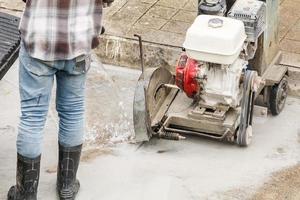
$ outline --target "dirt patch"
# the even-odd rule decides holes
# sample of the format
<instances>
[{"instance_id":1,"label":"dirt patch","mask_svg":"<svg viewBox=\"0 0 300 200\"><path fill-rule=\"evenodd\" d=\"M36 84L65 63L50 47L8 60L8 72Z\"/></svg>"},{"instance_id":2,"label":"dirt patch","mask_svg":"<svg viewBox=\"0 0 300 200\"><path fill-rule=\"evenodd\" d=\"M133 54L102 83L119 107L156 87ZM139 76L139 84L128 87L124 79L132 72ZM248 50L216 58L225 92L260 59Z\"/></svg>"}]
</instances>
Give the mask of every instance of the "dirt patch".
<instances>
[{"instance_id":1,"label":"dirt patch","mask_svg":"<svg viewBox=\"0 0 300 200\"><path fill-rule=\"evenodd\" d=\"M107 147L102 147L104 148L96 148L85 150L82 153L81 158L81 162L89 162L93 160L99 156L105 155L109 155L113 154L113 150L112 149ZM56 166L51 166L46 169L45 172L49 174L52 174L57 172L57 166L55 165Z\"/></svg>"},{"instance_id":2,"label":"dirt patch","mask_svg":"<svg viewBox=\"0 0 300 200\"><path fill-rule=\"evenodd\" d=\"M57 166L52 166L48 168L44 171L49 174L53 174L57 172Z\"/></svg>"},{"instance_id":3,"label":"dirt patch","mask_svg":"<svg viewBox=\"0 0 300 200\"><path fill-rule=\"evenodd\" d=\"M277 151L279 154L283 154L286 153L285 149L283 147L279 147L278 146Z\"/></svg>"},{"instance_id":4,"label":"dirt patch","mask_svg":"<svg viewBox=\"0 0 300 200\"><path fill-rule=\"evenodd\" d=\"M113 150L110 148L99 148L95 149L90 149L83 152L82 151L81 161L84 162L88 162L94 160L96 157L104 155L109 155L113 154Z\"/></svg>"},{"instance_id":5,"label":"dirt patch","mask_svg":"<svg viewBox=\"0 0 300 200\"><path fill-rule=\"evenodd\" d=\"M225 192L221 192L215 193L214 194L209 196L210 197L205 198L205 200L213 200L211 199L218 200L249 200L249 196L251 195L252 189L253 188L246 187L242 187L237 189L232 189Z\"/></svg>"},{"instance_id":6,"label":"dirt patch","mask_svg":"<svg viewBox=\"0 0 300 200\"><path fill-rule=\"evenodd\" d=\"M295 166L278 172L273 175L271 180L263 185L251 200L299 200L300 198L300 165Z\"/></svg>"},{"instance_id":7,"label":"dirt patch","mask_svg":"<svg viewBox=\"0 0 300 200\"><path fill-rule=\"evenodd\" d=\"M13 126L7 125L8 126L0 127L0 134L10 134L15 132L15 128Z\"/></svg>"}]
</instances>

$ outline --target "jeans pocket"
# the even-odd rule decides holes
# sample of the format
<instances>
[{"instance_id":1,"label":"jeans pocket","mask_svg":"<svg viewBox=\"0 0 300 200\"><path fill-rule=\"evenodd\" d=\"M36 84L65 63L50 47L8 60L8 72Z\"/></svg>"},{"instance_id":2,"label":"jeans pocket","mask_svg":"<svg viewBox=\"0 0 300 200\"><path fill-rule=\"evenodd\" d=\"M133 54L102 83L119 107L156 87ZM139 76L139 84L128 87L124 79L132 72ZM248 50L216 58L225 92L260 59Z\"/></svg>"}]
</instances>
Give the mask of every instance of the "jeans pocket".
<instances>
[{"instance_id":1,"label":"jeans pocket","mask_svg":"<svg viewBox=\"0 0 300 200\"><path fill-rule=\"evenodd\" d=\"M85 55L87 56L83 56L75 59L75 64L73 69L73 73L72 74L78 75L87 73L89 71L91 63L91 59L90 55Z\"/></svg>"}]
</instances>

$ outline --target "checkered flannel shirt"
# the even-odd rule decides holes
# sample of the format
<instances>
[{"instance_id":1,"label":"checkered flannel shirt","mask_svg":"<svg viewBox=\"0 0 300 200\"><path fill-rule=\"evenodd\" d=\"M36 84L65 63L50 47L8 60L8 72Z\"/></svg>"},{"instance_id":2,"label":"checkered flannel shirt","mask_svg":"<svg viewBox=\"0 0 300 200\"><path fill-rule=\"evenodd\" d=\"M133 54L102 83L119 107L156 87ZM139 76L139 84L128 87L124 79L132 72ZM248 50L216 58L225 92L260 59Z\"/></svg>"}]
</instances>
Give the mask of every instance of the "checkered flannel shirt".
<instances>
[{"instance_id":1,"label":"checkered flannel shirt","mask_svg":"<svg viewBox=\"0 0 300 200\"><path fill-rule=\"evenodd\" d=\"M45 61L64 60L69 60L84 55L89 54L91 50L99 45L98 37L101 30L101 22L103 5L102 0L27 0L25 10L20 25L21 37L27 51L32 57Z\"/></svg>"}]
</instances>

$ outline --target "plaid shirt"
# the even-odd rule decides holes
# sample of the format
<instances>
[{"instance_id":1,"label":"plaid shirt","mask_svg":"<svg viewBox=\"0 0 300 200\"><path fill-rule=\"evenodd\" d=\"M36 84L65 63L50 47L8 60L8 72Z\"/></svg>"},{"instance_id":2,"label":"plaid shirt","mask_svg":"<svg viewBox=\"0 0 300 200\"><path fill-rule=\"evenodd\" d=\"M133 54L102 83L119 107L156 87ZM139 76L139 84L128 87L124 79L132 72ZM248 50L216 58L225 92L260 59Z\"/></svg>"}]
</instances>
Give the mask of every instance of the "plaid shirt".
<instances>
[{"instance_id":1,"label":"plaid shirt","mask_svg":"<svg viewBox=\"0 0 300 200\"><path fill-rule=\"evenodd\" d=\"M103 9L102 0L27 0L26 6L20 25L21 37L27 51L32 57L45 61L64 60L68 60L83 55L89 54L93 48L96 48L99 44L98 36L99 36L101 29L102 7Z\"/></svg>"}]
</instances>

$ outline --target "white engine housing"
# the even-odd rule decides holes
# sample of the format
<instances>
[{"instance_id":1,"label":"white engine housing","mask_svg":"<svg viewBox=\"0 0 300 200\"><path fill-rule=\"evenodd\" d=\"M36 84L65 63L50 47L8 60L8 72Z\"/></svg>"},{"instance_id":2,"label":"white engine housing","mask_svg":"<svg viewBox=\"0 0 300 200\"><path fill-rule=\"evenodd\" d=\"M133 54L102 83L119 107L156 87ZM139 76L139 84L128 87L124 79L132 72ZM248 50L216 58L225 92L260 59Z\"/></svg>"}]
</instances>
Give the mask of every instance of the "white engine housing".
<instances>
[{"instance_id":1,"label":"white engine housing","mask_svg":"<svg viewBox=\"0 0 300 200\"><path fill-rule=\"evenodd\" d=\"M212 67L209 66L209 63L203 63L200 72L199 77L206 77L206 79L202 79L201 84L202 90L200 94L200 97L204 104L212 107L216 107L221 104L226 105L231 107L235 107L239 106L240 101L242 97L242 91L240 88L240 80L242 73L243 69L247 67L248 62L242 59L238 59L231 65L215 65Z\"/></svg>"}]
</instances>

